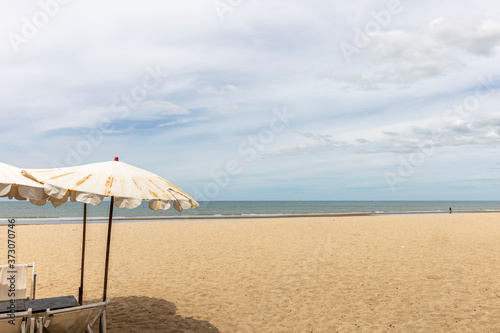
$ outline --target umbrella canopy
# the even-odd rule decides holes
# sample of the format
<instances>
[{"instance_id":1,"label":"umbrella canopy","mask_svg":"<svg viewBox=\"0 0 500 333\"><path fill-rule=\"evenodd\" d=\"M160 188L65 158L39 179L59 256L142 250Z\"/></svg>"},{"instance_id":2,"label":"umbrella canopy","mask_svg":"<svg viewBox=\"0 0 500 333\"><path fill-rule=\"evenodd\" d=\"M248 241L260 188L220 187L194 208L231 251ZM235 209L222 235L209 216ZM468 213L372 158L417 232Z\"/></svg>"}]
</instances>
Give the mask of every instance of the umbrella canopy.
<instances>
[{"instance_id":1,"label":"umbrella canopy","mask_svg":"<svg viewBox=\"0 0 500 333\"><path fill-rule=\"evenodd\" d=\"M0 197L7 197L10 199L14 198L18 200L24 200L28 199L32 203L38 205L44 205L48 196L45 194L43 185L33 180L27 178L22 175L21 169L4 163L0 163Z\"/></svg>"},{"instance_id":2,"label":"umbrella canopy","mask_svg":"<svg viewBox=\"0 0 500 333\"><path fill-rule=\"evenodd\" d=\"M98 205L103 201L104 197L113 197L115 205L120 208L137 208L143 200L148 200L150 210L167 210L173 201L174 208L180 212L185 209L198 207L198 203L190 196L163 178L140 168L118 161L110 161L67 168L53 169L34 169L24 171L24 175L44 184L45 191L56 208L68 200Z\"/></svg>"}]
</instances>

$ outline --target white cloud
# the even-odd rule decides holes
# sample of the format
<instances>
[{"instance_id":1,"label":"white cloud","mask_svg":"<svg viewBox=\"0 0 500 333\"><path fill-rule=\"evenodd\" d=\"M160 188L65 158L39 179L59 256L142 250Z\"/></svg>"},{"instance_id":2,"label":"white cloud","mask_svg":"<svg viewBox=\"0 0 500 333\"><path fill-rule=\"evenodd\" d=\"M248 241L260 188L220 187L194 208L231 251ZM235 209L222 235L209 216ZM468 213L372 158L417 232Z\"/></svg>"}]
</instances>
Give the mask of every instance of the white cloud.
<instances>
[{"instance_id":1,"label":"white cloud","mask_svg":"<svg viewBox=\"0 0 500 333\"><path fill-rule=\"evenodd\" d=\"M446 19L440 18L430 23L426 29L429 36L433 37L445 45L454 46L467 52L485 56L493 55L498 49L500 41L500 24L492 20L486 20L482 21L468 17Z\"/></svg>"},{"instance_id":2,"label":"white cloud","mask_svg":"<svg viewBox=\"0 0 500 333\"><path fill-rule=\"evenodd\" d=\"M158 127L164 127L177 125L186 124L194 122L196 122L205 121L209 119L206 117L197 117L193 118L186 118L178 119L160 124L159 123Z\"/></svg>"},{"instance_id":3,"label":"white cloud","mask_svg":"<svg viewBox=\"0 0 500 333\"><path fill-rule=\"evenodd\" d=\"M201 89L200 88L200 93L206 94L225 95L231 93L233 93L238 92L238 88L234 85L228 84L216 89L214 86L209 85Z\"/></svg>"},{"instance_id":4,"label":"white cloud","mask_svg":"<svg viewBox=\"0 0 500 333\"><path fill-rule=\"evenodd\" d=\"M313 133L303 133L299 132L300 135L308 139L306 142L290 146L283 147L277 150L265 153L263 156L265 158L278 157L299 155L306 154L311 154L320 152L324 152L334 150L342 148L346 148L351 146L350 144L336 139L329 135Z\"/></svg>"},{"instance_id":5,"label":"white cloud","mask_svg":"<svg viewBox=\"0 0 500 333\"><path fill-rule=\"evenodd\" d=\"M61 5L59 12L15 53L7 37L8 32L22 34L24 18L31 19L40 8L40 2L10 2L0 14L0 31L4 37L0 42L0 138L4 144L0 151L5 161L17 165L42 163L47 168L55 160L63 164L69 151L87 139L83 131L103 134L102 142L92 146L92 152L81 158L81 163L92 162L118 154L150 163L151 168L168 171L162 151L168 156L178 156L188 167L175 169L186 182L202 181L202 175L231 159L245 160L238 152L238 145L275 125L274 140L261 153L267 159L255 159L238 178L239 189L231 198L259 193L258 184L273 184L273 180L295 179L298 184L312 184L328 199L335 187L324 185L323 179L332 179L332 165L338 175L334 184L350 184L344 188L367 188L366 196L380 194L374 188L385 181L379 178L393 156L417 151L420 143L432 138L434 129L441 129L441 136L434 139L436 147L447 152L435 156L440 163L427 173L440 174L475 151L486 151L498 143L500 99L496 97L497 81L492 80L482 92L491 92L467 117L454 116L452 121L443 120L446 112L456 104L463 105L479 85L478 78L499 74L500 13L496 1L459 2L447 0L438 3L429 0L402 2L404 9L376 34L370 35L370 43L347 63L339 49L340 43L353 40L354 30L374 20L373 13L387 10L388 1L331 2L326 0L290 1L242 2L220 20L211 1L171 2L108 1L104 3L90 0ZM476 154L467 169L454 168L453 178L487 166L495 157ZM285 107L296 116L282 129L273 122L273 109ZM143 93L144 83L154 86L149 69L158 69L159 85ZM288 194L279 187L270 192L286 198ZM101 130L106 121L112 124Z\"/></svg>"},{"instance_id":6,"label":"white cloud","mask_svg":"<svg viewBox=\"0 0 500 333\"><path fill-rule=\"evenodd\" d=\"M500 25L498 21L467 18L439 18L425 24L416 31L409 31L398 29L391 29L367 35L370 42L369 46L359 52L367 52L373 68L365 69L363 74L359 73L340 74L334 73L327 75L323 74L323 78L353 84L356 88L369 89L379 89L389 84L406 85L419 81L450 74L464 69L468 66L466 60L472 55L483 57L495 55L500 46Z\"/></svg>"},{"instance_id":7,"label":"white cloud","mask_svg":"<svg viewBox=\"0 0 500 333\"><path fill-rule=\"evenodd\" d=\"M231 114L236 112L240 109L238 105L233 104L229 104L227 105L222 105L218 106L213 110L217 113L224 114Z\"/></svg>"},{"instance_id":8,"label":"white cloud","mask_svg":"<svg viewBox=\"0 0 500 333\"><path fill-rule=\"evenodd\" d=\"M186 115L190 113L187 109L168 101L149 100L140 103L132 110L131 114L134 118L145 119L143 120L154 119L160 119L168 115Z\"/></svg>"}]
</instances>

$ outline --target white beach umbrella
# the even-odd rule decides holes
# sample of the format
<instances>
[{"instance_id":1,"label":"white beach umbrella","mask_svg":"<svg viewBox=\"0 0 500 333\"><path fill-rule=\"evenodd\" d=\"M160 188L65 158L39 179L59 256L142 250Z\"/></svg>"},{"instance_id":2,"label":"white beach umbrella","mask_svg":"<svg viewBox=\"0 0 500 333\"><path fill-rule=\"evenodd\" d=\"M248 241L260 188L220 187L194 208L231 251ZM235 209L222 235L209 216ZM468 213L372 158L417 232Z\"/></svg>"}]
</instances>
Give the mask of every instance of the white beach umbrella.
<instances>
[{"instance_id":1,"label":"white beach umbrella","mask_svg":"<svg viewBox=\"0 0 500 333\"><path fill-rule=\"evenodd\" d=\"M115 205L120 208L137 208L143 200L148 200L150 210L167 210L173 201L174 208L180 212L185 209L198 207L198 203L190 196L163 178L150 172L116 160L108 162L96 163L73 167L54 169L39 169L25 170L23 174L44 184L45 191L56 208L68 200L98 205L103 201L104 197L113 197Z\"/></svg>"},{"instance_id":2,"label":"white beach umbrella","mask_svg":"<svg viewBox=\"0 0 500 333\"><path fill-rule=\"evenodd\" d=\"M44 184L44 188L46 193L55 207L62 204L68 200L82 202L86 204L99 205L106 196L111 198L108 228L104 283L103 300L106 300L109 256L113 208L114 204L120 208L137 208L143 200L149 200L149 209L156 210L160 209L167 210L173 202L174 208L180 212L185 209L198 207L196 200L163 178L150 172L119 161L116 157L114 161L90 164L68 168L52 169L41 169L25 170L23 174ZM82 263L80 297L81 302L83 290L83 275L85 243L86 206L84 206L84 231L82 253Z\"/></svg>"},{"instance_id":3,"label":"white beach umbrella","mask_svg":"<svg viewBox=\"0 0 500 333\"><path fill-rule=\"evenodd\" d=\"M36 205L45 205L47 197L43 185L33 180L25 178L22 174L22 170L16 167L4 163L0 163L0 197L8 197L9 199L28 200Z\"/></svg>"}]
</instances>

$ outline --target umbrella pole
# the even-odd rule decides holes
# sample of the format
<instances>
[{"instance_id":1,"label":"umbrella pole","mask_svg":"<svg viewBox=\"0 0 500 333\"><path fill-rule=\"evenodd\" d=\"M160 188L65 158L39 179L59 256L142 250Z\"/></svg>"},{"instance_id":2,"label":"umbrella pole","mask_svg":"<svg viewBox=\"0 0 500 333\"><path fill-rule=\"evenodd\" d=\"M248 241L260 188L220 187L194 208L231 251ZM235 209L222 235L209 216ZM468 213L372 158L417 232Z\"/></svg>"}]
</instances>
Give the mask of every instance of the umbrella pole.
<instances>
[{"instance_id":1,"label":"umbrella pole","mask_svg":"<svg viewBox=\"0 0 500 333\"><path fill-rule=\"evenodd\" d=\"M84 274L85 252L86 240L86 227L87 209L87 205L88 204L84 203L83 220L83 234L82 247L81 268L81 284L79 290L79 301L80 305L82 305L83 299L83 294Z\"/></svg>"},{"instance_id":2,"label":"umbrella pole","mask_svg":"<svg viewBox=\"0 0 500 333\"><path fill-rule=\"evenodd\" d=\"M112 221L113 213L114 197L111 197L108 225L107 244L106 252L105 269L104 283L103 298L103 302L106 300L107 296L107 289L108 271L109 263L110 243L111 235Z\"/></svg>"},{"instance_id":3,"label":"umbrella pole","mask_svg":"<svg viewBox=\"0 0 500 333\"><path fill-rule=\"evenodd\" d=\"M106 253L105 270L104 280L103 297L103 302L106 301L107 295L107 288L108 272L109 262L110 242L111 236L112 220L113 212L114 198L112 195L111 200L109 214L108 226L107 243ZM104 323L101 316L100 323L100 332L104 332L106 328L103 328Z\"/></svg>"}]
</instances>

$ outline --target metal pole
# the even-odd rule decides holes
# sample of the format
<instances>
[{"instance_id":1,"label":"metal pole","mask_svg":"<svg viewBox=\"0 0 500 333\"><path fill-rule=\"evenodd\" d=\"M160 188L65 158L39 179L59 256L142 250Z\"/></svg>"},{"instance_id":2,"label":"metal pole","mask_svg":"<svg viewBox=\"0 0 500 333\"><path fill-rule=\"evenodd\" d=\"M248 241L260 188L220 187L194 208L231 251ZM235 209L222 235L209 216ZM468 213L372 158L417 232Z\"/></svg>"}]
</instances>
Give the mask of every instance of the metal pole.
<instances>
[{"instance_id":1,"label":"metal pole","mask_svg":"<svg viewBox=\"0 0 500 333\"><path fill-rule=\"evenodd\" d=\"M110 243L111 237L112 221L113 213L114 197L111 197L108 225L107 243L106 254L105 267L104 286L103 297L103 301L105 301L107 297L107 287L108 273L109 263Z\"/></svg>"},{"instance_id":2,"label":"metal pole","mask_svg":"<svg viewBox=\"0 0 500 333\"><path fill-rule=\"evenodd\" d=\"M103 295L103 301L105 301L107 297L107 288L108 272L109 262L110 242L111 236L112 220L113 212L114 198L112 195L111 200L109 214L108 226L107 243L106 253L105 268L104 282ZM100 325L100 331L101 333L105 331L103 328L104 323L101 316Z\"/></svg>"},{"instance_id":3,"label":"metal pole","mask_svg":"<svg viewBox=\"0 0 500 333\"><path fill-rule=\"evenodd\" d=\"M79 302L82 306L83 298L83 294L84 274L85 252L86 240L86 227L87 209L87 205L88 204L84 203L83 222L83 234L82 247L81 268L81 284L79 290Z\"/></svg>"}]
</instances>

